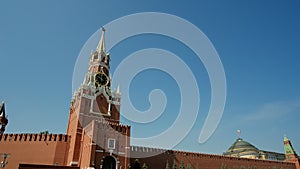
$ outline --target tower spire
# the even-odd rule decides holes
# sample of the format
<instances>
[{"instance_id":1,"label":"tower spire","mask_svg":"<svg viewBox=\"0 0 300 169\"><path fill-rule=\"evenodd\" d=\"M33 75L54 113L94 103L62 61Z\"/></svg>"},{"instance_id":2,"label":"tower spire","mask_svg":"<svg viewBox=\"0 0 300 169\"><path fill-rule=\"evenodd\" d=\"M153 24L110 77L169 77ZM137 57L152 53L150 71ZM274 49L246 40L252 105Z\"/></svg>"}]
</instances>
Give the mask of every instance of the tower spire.
<instances>
[{"instance_id":1,"label":"tower spire","mask_svg":"<svg viewBox=\"0 0 300 169\"><path fill-rule=\"evenodd\" d=\"M5 103L3 100L0 106L0 117L1 117L5 116L5 108L4 103Z\"/></svg>"},{"instance_id":2,"label":"tower spire","mask_svg":"<svg viewBox=\"0 0 300 169\"><path fill-rule=\"evenodd\" d=\"M118 83L117 89L117 93L120 94L120 85Z\"/></svg>"},{"instance_id":3,"label":"tower spire","mask_svg":"<svg viewBox=\"0 0 300 169\"><path fill-rule=\"evenodd\" d=\"M5 130L6 125L8 124L8 120L5 114L5 103L3 100L0 106L0 134L2 134Z\"/></svg>"},{"instance_id":4,"label":"tower spire","mask_svg":"<svg viewBox=\"0 0 300 169\"><path fill-rule=\"evenodd\" d=\"M284 145L285 155L286 159L285 160L286 162L290 162L295 163L297 169L299 169L300 167L300 161L297 154L296 153L292 145L290 140L285 136L287 135L284 135Z\"/></svg>"},{"instance_id":5,"label":"tower spire","mask_svg":"<svg viewBox=\"0 0 300 169\"><path fill-rule=\"evenodd\" d=\"M98 53L103 54L101 53L106 53L105 45L104 41L105 33L105 29L102 25L101 30L102 28L102 32L100 40L96 50L97 50Z\"/></svg>"},{"instance_id":6,"label":"tower spire","mask_svg":"<svg viewBox=\"0 0 300 169\"><path fill-rule=\"evenodd\" d=\"M285 136L287 135L284 135L284 144L285 154L288 155L296 155L297 157L297 155L292 145L290 140Z\"/></svg>"}]
</instances>

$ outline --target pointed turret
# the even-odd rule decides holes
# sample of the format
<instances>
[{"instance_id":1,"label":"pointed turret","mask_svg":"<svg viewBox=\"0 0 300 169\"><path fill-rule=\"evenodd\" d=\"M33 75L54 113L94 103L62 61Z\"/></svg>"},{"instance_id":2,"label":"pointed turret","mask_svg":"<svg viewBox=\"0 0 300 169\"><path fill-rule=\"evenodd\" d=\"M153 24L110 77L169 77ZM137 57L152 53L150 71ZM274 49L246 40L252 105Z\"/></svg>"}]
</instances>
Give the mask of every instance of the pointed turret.
<instances>
[{"instance_id":1,"label":"pointed turret","mask_svg":"<svg viewBox=\"0 0 300 169\"><path fill-rule=\"evenodd\" d=\"M3 100L0 107L0 125L1 129L0 130L0 134L4 133L6 125L8 124L8 120L6 115L5 114L5 103Z\"/></svg>"},{"instance_id":2,"label":"pointed turret","mask_svg":"<svg viewBox=\"0 0 300 169\"><path fill-rule=\"evenodd\" d=\"M120 94L120 85L118 83L117 90L117 94Z\"/></svg>"},{"instance_id":3,"label":"pointed turret","mask_svg":"<svg viewBox=\"0 0 300 169\"><path fill-rule=\"evenodd\" d=\"M105 54L106 53L105 42L104 44L105 33L105 29L106 28L102 27L102 32L100 40L98 45L96 51L101 54L104 53Z\"/></svg>"},{"instance_id":4,"label":"pointed turret","mask_svg":"<svg viewBox=\"0 0 300 169\"><path fill-rule=\"evenodd\" d=\"M93 50L91 53L89 67L89 73L94 73L99 72L101 68L102 68L106 69L103 71L105 72L107 76L109 76L110 62L110 54L106 52L105 41L105 30L103 26L102 28L102 33L100 39L100 40L96 49L97 50L93 52Z\"/></svg>"},{"instance_id":5,"label":"pointed turret","mask_svg":"<svg viewBox=\"0 0 300 169\"><path fill-rule=\"evenodd\" d=\"M284 148L287 159L288 159L288 157L292 156L296 156L297 158L297 155L293 147L292 146L291 142L286 136L285 134L284 139Z\"/></svg>"},{"instance_id":6,"label":"pointed turret","mask_svg":"<svg viewBox=\"0 0 300 169\"><path fill-rule=\"evenodd\" d=\"M4 103L6 102L2 101L0 108L0 117L1 117L5 116L5 108Z\"/></svg>"},{"instance_id":7,"label":"pointed turret","mask_svg":"<svg viewBox=\"0 0 300 169\"><path fill-rule=\"evenodd\" d=\"M286 159L284 160L287 162L291 162L295 163L297 169L300 169L300 162L298 158L298 156L295 151L292 145L290 140L285 136L284 137L284 147Z\"/></svg>"}]
</instances>

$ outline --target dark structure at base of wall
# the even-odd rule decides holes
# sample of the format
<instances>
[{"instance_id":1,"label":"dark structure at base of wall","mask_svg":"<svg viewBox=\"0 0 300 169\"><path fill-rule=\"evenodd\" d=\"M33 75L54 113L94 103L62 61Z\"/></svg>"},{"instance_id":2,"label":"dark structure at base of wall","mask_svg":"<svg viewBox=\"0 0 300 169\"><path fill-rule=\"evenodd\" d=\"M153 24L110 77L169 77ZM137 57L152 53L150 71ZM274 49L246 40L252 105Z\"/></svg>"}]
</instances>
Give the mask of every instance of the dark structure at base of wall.
<instances>
[{"instance_id":1,"label":"dark structure at base of wall","mask_svg":"<svg viewBox=\"0 0 300 169\"><path fill-rule=\"evenodd\" d=\"M62 166L46 165L30 164L19 164L19 165L18 169L81 169L78 167L66 166Z\"/></svg>"}]
</instances>

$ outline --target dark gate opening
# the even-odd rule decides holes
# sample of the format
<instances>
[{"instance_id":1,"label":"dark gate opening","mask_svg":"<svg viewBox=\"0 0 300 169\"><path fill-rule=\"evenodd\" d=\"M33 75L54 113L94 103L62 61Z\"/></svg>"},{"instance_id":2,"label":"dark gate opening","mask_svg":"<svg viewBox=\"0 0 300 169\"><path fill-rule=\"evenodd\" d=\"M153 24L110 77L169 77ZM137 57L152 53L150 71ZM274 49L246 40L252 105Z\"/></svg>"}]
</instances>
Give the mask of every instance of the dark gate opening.
<instances>
[{"instance_id":1,"label":"dark gate opening","mask_svg":"<svg viewBox=\"0 0 300 169\"><path fill-rule=\"evenodd\" d=\"M116 169L116 161L114 157L110 156L106 156L103 162L103 164L102 169Z\"/></svg>"}]
</instances>

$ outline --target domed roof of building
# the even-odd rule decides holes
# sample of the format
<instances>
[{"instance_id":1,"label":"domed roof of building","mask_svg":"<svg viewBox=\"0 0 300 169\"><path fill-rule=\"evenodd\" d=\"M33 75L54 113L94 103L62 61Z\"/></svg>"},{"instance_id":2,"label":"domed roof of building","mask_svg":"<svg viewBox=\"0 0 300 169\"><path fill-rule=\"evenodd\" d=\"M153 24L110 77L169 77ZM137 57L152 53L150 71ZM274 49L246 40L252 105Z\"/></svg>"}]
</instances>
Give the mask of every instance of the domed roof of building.
<instances>
[{"instance_id":1,"label":"domed roof of building","mask_svg":"<svg viewBox=\"0 0 300 169\"><path fill-rule=\"evenodd\" d=\"M231 152L232 151L243 149L252 150L258 150L257 148L248 142L244 141L242 138L238 138L232 145L232 146L227 150Z\"/></svg>"},{"instance_id":2,"label":"domed roof of building","mask_svg":"<svg viewBox=\"0 0 300 169\"><path fill-rule=\"evenodd\" d=\"M258 156L259 151L260 150L248 142L244 141L242 138L238 138L230 147L224 154L224 155L237 156L247 156L249 155Z\"/></svg>"}]
</instances>

